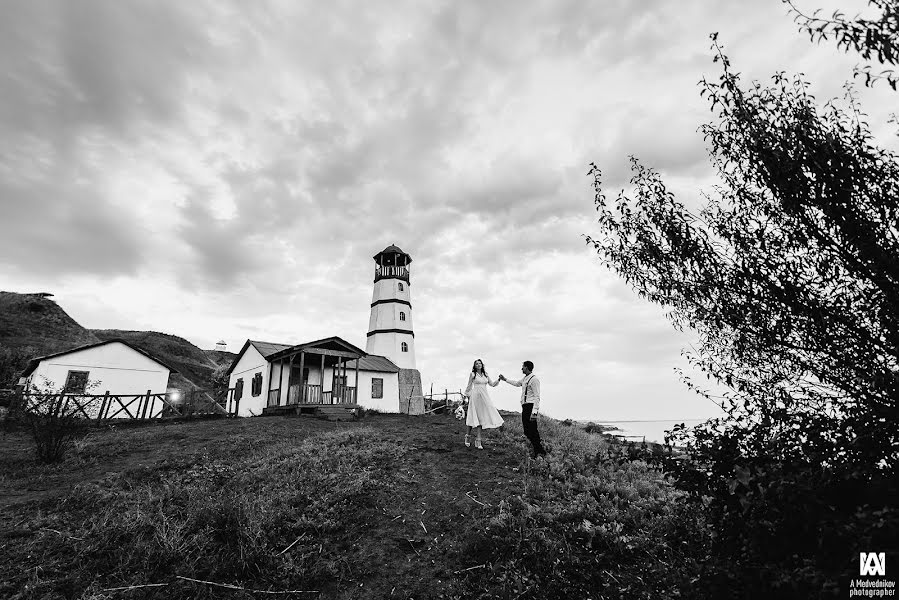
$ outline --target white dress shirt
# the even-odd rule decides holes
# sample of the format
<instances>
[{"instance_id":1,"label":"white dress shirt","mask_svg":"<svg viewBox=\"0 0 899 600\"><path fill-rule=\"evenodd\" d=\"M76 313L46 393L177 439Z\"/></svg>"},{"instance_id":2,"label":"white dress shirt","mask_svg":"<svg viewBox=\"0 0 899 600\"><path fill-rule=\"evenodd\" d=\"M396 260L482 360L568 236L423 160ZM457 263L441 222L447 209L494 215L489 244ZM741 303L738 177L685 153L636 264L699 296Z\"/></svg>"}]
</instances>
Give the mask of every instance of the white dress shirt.
<instances>
[{"instance_id":1,"label":"white dress shirt","mask_svg":"<svg viewBox=\"0 0 899 600\"><path fill-rule=\"evenodd\" d=\"M506 379L509 384L518 387L523 387L521 398L521 404L533 403L532 414L538 414L540 403L540 380L532 373L517 381Z\"/></svg>"}]
</instances>

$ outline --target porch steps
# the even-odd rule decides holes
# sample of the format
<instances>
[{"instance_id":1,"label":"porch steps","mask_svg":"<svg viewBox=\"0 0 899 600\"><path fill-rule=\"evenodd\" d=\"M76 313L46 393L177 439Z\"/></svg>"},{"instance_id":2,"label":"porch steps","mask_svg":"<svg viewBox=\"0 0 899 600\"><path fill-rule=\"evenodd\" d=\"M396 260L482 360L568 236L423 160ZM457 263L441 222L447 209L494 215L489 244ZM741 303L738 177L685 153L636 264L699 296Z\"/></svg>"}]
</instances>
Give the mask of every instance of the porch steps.
<instances>
[{"instance_id":1,"label":"porch steps","mask_svg":"<svg viewBox=\"0 0 899 600\"><path fill-rule=\"evenodd\" d=\"M353 410L356 406L340 405L323 405L315 408L315 417L328 420L329 421L337 421L354 420L356 417Z\"/></svg>"},{"instance_id":2,"label":"porch steps","mask_svg":"<svg viewBox=\"0 0 899 600\"><path fill-rule=\"evenodd\" d=\"M333 421L353 420L356 418L354 410L360 407L356 404L322 405L302 404L304 405L295 405L267 407L263 409L263 416L289 415L306 416L312 416Z\"/></svg>"}]
</instances>

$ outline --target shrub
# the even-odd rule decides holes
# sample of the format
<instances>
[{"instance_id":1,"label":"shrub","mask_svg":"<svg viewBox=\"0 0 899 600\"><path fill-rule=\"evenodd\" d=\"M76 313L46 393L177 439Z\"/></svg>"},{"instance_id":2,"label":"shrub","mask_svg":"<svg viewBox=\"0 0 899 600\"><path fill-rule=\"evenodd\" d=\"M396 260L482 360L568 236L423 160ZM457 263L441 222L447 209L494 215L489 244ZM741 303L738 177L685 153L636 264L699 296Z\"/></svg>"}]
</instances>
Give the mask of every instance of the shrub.
<instances>
[{"instance_id":1,"label":"shrub","mask_svg":"<svg viewBox=\"0 0 899 600\"><path fill-rule=\"evenodd\" d=\"M36 455L39 461L44 464L61 462L72 445L74 441L83 431L87 422L83 419L78 419L78 411L64 396L56 394L48 394L40 398L40 405L25 412L22 417L29 429L35 444Z\"/></svg>"}]
</instances>

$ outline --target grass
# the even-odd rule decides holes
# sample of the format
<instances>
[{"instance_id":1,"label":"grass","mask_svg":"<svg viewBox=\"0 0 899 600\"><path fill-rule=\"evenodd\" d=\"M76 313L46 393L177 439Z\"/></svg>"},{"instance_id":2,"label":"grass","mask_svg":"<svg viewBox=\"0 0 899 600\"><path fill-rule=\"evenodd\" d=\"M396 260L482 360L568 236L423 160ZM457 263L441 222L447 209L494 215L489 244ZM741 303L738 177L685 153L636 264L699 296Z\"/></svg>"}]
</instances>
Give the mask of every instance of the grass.
<instances>
[{"instance_id":1,"label":"grass","mask_svg":"<svg viewBox=\"0 0 899 600\"><path fill-rule=\"evenodd\" d=\"M680 514L671 486L643 462L617 459L608 438L541 417L540 430L552 450L549 460L530 461L517 415L506 415L505 427L485 433L485 451L463 447L464 426L447 415L416 417L370 413L358 422L336 422L281 417L187 422L95 430L78 440L70 456L61 465L38 465L24 430L11 429L1 436L0 493L0 598L256 598L260 597L381 598L655 598L686 594L696 567L688 551L703 527L694 515ZM274 596L250 590L315 592Z\"/></svg>"}]
</instances>

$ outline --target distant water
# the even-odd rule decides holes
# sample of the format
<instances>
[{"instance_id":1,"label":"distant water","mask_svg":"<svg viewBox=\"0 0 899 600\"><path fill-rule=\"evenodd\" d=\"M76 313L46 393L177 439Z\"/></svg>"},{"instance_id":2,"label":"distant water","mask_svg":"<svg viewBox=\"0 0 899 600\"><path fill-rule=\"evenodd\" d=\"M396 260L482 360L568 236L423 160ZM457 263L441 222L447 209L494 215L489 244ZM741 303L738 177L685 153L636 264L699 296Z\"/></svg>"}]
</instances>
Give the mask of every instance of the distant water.
<instances>
[{"instance_id":1,"label":"distant water","mask_svg":"<svg viewBox=\"0 0 899 600\"><path fill-rule=\"evenodd\" d=\"M649 442L664 443L664 439L665 431L672 429L676 424L683 423L688 427L692 427L705 421L702 419L675 419L673 420L620 421L592 421L594 423L617 428L617 431L609 431L608 433L628 436L628 440L642 441L643 437ZM581 421L588 424L590 421Z\"/></svg>"}]
</instances>

